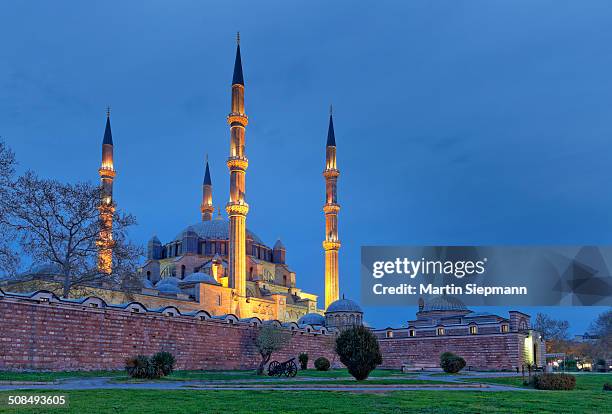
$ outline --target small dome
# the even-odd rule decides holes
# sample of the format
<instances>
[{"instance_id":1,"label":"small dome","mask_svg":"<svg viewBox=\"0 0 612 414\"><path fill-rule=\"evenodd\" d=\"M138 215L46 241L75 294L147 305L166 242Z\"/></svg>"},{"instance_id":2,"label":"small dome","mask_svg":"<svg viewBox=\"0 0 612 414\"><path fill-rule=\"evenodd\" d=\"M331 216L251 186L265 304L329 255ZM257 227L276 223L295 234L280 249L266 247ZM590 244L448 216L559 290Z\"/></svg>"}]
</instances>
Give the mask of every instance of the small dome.
<instances>
[{"instance_id":1,"label":"small dome","mask_svg":"<svg viewBox=\"0 0 612 414\"><path fill-rule=\"evenodd\" d=\"M443 295L441 296L434 297L426 301L424 306L423 311L462 311L467 310L466 306L462 301L457 298L452 296Z\"/></svg>"},{"instance_id":2,"label":"small dome","mask_svg":"<svg viewBox=\"0 0 612 414\"><path fill-rule=\"evenodd\" d=\"M160 292L165 293L181 293L179 286L178 288L179 279L172 277L165 277L155 284L155 288L157 288Z\"/></svg>"},{"instance_id":3,"label":"small dome","mask_svg":"<svg viewBox=\"0 0 612 414\"><path fill-rule=\"evenodd\" d=\"M286 250L285 246L284 245L280 239L278 239L274 245L273 248L274 250L278 250L281 249Z\"/></svg>"},{"instance_id":4,"label":"small dome","mask_svg":"<svg viewBox=\"0 0 612 414\"><path fill-rule=\"evenodd\" d=\"M44 264L36 265L30 268L25 274L38 275L58 275L63 273L61 266L55 263L46 263Z\"/></svg>"},{"instance_id":5,"label":"small dome","mask_svg":"<svg viewBox=\"0 0 612 414\"><path fill-rule=\"evenodd\" d=\"M361 307L355 302L349 299L344 299L344 298L335 301L329 305L325 313L336 312L356 312L363 313Z\"/></svg>"},{"instance_id":6,"label":"small dome","mask_svg":"<svg viewBox=\"0 0 612 414\"><path fill-rule=\"evenodd\" d=\"M149 280L145 278L144 280L143 278L143 287L149 289L153 289L154 287L153 283Z\"/></svg>"},{"instance_id":7,"label":"small dome","mask_svg":"<svg viewBox=\"0 0 612 414\"><path fill-rule=\"evenodd\" d=\"M214 277L208 274L200 272L196 272L189 275L181 282L186 283L205 283L217 285L219 284L214 278Z\"/></svg>"},{"instance_id":8,"label":"small dome","mask_svg":"<svg viewBox=\"0 0 612 414\"><path fill-rule=\"evenodd\" d=\"M301 317L298 321L298 325L325 325L325 320L324 316L321 315L316 313L308 313Z\"/></svg>"}]
</instances>

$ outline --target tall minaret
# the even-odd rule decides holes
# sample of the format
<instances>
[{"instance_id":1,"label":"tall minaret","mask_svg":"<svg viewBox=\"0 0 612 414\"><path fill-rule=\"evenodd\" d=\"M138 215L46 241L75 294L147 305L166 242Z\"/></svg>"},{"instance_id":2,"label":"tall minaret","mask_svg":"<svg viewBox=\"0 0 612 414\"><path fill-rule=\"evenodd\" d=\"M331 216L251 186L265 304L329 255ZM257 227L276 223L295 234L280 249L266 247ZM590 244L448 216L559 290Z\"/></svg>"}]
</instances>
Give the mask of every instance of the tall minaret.
<instances>
[{"instance_id":1,"label":"tall minaret","mask_svg":"<svg viewBox=\"0 0 612 414\"><path fill-rule=\"evenodd\" d=\"M245 113L244 104L244 84L240 48L240 38L238 33L237 40L237 46L232 85L231 111L226 119L230 127L230 153L227 163L230 173L230 200L226 206L226 210L229 217L229 285L239 297L246 297L246 216L250 208L245 200L245 179L248 162L245 152L245 128L248 123L248 118Z\"/></svg>"},{"instance_id":2,"label":"tall minaret","mask_svg":"<svg viewBox=\"0 0 612 414\"><path fill-rule=\"evenodd\" d=\"M114 244L112 231L113 221L113 217L115 210L115 205L113 201L113 183L116 173L114 168L113 153L113 142L110 121L110 106L106 113L107 117L102 146L102 160L99 172L101 180L101 201L99 207L100 227L99 236L97 241L98 251L98 270L109 275L112 271L112 249Z\"/></svg>"},{"instance_id":3,"label":"tall minaret","mask_svg":"<svg viewBox=\"0 0 612 414\"><path fill-rule=\"evenodd\" d=\"M330 108L329 124L326 148L326 167L323 173L326 184L326 202L323 208L325 215L325 224L326 232L323 246L325 253L325 310L333 302L339 299L339 289L338 252L341 244L338 238L338 225L337 216L341 206L337 202L337 180L340 173L336 165L336 146L332 112L331 106Z\"/></svg>"},{"instance_id":4,"label":"tall minaret","mask_svg":"<svg viewBox=\"0 0 612 414\"><path fill-rule=\"evenodd\" d=\"M208 221L212 220L214 209L212 198L212 185L209 168L208 157L207 155L206 160L205 174L203 184L202 202L201 205L202 221Z\"/></svg>"}]
</instances>

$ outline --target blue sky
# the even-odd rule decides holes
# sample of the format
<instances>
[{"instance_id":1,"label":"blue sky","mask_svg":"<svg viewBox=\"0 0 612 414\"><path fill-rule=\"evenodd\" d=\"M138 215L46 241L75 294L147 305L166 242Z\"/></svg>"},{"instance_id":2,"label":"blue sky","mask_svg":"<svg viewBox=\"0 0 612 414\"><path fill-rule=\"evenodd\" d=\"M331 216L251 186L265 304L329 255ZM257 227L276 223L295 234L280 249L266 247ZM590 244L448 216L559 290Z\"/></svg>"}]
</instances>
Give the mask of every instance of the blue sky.
<instances>
[{"instance_id":1,"label":"blue sky","mask_svg":"<svg viewBox=\"0 0 612 414\"><path fill-rule=\"evenodd\" d=\"M158 2L3 2L0 6L2 46L0 50L0 135L15 149L21 166L61 180L97 180L106 104L111 104L116 166L115 198L120 207L136 215L139 223L132 236L142 244L155 233L165 242L186 226L198 221L204 156L209 153L216 206L224 205L228 197L227 157L230 137L225 120L229 107L235 31L241 31L246 90L246 109L251 121L247 130L249 227L271 245L280 235L301 288L323 295L323 240L324 150L329 103L334 107L340 181L341 292L359 299L359 247L376 244L612 244L612 190L610 183L612 152L612 5L604 1L481 1L376 2L375 6L352 2ZM366 319L374 326L399 325L414 316L415 308L366 309ZM582 332L603 308L546 308L553 316L570 319L573 332Z\"/></svg>"}]
</instances>

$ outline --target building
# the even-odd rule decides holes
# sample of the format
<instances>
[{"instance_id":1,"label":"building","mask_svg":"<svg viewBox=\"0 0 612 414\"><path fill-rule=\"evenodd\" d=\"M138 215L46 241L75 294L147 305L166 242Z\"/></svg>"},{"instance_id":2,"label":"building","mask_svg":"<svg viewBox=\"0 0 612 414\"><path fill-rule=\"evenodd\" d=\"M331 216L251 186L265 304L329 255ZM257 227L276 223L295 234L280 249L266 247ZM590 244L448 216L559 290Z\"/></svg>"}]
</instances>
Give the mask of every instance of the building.
<instances>
[{"instance_id":1,"label":"building","mask_svg":"<svg viewBox=\"0 0 612 414\"><path fill-rule=\"evenodd\" d=\"M287 249L280 239L270 246L246 225L249 207L246 198L246 178L249 162L246 152L246 131L249 122L245 107L245 86L239 37L238 36L231 88L231 105L227 120L229 128L229 156L226 161L230 180L230 199L223 212L214 208L213 185L208 157L204 169L201 203L198 207L202 221L188 225L176 233L175 238L163 242L155 235L148 241L146 261L140 270L142 285L128 292L100 283L85 290L81 294L94 295L114 304L136 301L148 307L174 306L185 311L203 309L215 316L231 314L239 318L259 317L264 320L297 321L306 314L323 315L323 311L339 300L339 282L338 255L339 250L337 184L339 173L336 160L336 144L332 113L330 109L325 155L324 178L326 187L326 198L323 208L326 232L323 243L325 262L324 276L325 307L321 310L317 295L304 291L298 287L296 274L286 261ZM101 273L112 274L113 216L116 204L113 195L113 183L116 176L113 154L114 147L109 108L106 115L106 122L102 145L102 161L98 171L101 179L102 198L99 208L102 225L98 242L98 268ZM52 265L37 266L27 273L19 284L3 285L8 290L25 292L41 289L55 290L53 285L60 280Z\"/></svg>"},{"instance_id":2,"label":"building","mask_svg":"<svg viewBox=\"0 0 612 414\"><path fill-rule=\"evenodd\" d=\"M420 301L419 308L415 319L407 321L406 327L396 328L374 329L384 354L394 356L384 360L383 366L397 368L404 367L424 368L439 367L440 354L444 352L452 352L463 357L466 361L468 368L477 369L497 369L514 370L527 364L542 366L546 363L544 355L545 345L539 333L531 329L530 316L518 311L509 311L509 318L486 312L472 312L459 299L444 295Z\"/></svg>"}]
</instances>

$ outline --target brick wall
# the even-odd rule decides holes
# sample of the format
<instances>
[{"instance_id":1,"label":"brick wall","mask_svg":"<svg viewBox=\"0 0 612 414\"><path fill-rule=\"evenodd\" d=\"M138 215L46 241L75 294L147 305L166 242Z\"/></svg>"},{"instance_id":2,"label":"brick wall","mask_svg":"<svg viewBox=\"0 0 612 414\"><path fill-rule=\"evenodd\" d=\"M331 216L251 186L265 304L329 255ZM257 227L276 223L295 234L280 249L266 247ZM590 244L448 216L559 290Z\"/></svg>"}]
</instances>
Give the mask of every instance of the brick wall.
<instances>
[{"instance_id":1,"label":"brick wall","mask_svg":"<svg viewBox=\"0 0 612 414\"><path fill-rule=\"evenodd\" d=\"M384 339L378 338L383 356L383 368L399 368L406 363L417 367L439 367L440 354L444 352L452 352L466 359L466 366L475 369L514 369L522 364L522 352L524 336L518 333L508 334L478 335L432 337L394 338Z\"/></svg>"},{"instance_id":2,"label":"brick wall","mask_svg":"<svg viewBox=\"0 0 612 414\"><path fill-rule=\"evenodd\" d=\"M249 369L257 367L260 358L254 346L253 339L258 328L245 324L237 324L208 320L204 321L188 316L164 316L160 314L136 313L108 308L94 308L58 303L39 303L31 301L17 301L4 297L0 302L1 327L0 348L0 370L74 370L123 369L125 358L139 354L151 354L161 350L173 352L177 360L177 369ZM325 356L334 362L333 344L335 335L324 335L297 331L292 333L291 342L273 358L281 361L296 356L301 352L308 352L312 361L320 356Z\"/></svg>"}]
</instances>

